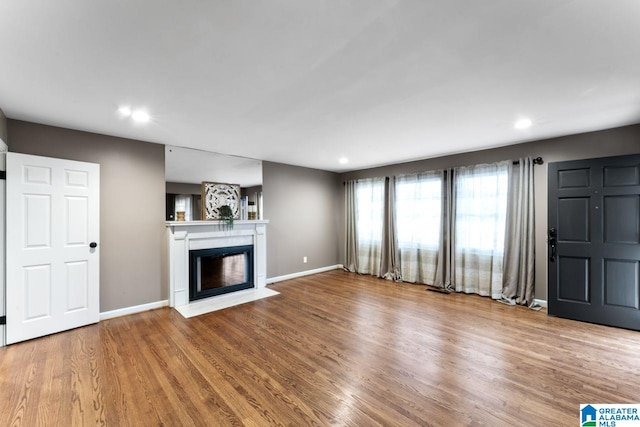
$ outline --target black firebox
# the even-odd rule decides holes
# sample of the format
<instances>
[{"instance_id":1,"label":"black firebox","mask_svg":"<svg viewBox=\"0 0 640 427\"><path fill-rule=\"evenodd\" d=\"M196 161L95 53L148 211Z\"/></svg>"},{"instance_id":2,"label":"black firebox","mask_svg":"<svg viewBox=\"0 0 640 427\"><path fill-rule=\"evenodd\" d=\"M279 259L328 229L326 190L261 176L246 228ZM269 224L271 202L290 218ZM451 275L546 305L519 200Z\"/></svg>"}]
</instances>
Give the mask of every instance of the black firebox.
<instances>
[{"instance_id":1,"label":"black firebox","mask_svg":"<svg viewBox=\"0 0 640 427\"><path fill-rule=\"evenodd\" d=\"M254 287L254 254L253 245L245 245L220 248L214 248L189 251L189 261L190 283L189 300L191 301Z\"/></svg>"}]
</instances>

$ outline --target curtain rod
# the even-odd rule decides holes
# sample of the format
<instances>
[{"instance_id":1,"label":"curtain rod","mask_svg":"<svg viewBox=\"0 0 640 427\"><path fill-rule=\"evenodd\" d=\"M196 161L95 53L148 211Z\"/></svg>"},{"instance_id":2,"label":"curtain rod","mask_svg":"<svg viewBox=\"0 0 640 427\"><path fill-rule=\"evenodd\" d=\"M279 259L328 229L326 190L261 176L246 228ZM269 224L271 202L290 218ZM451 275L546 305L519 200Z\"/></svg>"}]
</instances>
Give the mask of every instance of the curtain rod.
<instances>
[{"instance_id":1,"label":"curtain rod","mask_svg":"<svg viewBox=\"0 0 640 427\"><path fill-rule=\"evenodd\" d=\"M543 157L537 157L533 159L532 162L535 165L542 165L544 162L545 161L541 158ZM519 165L519 160L515 161L513 161L513 165ZM343 181L343 185L347 184L345 183L347 182Z\"/></svg>"},{"instance_id":2,"label":"curtain rod","mask_svg":"<svg viewBox=\"0 0 640 427\"><path fill-rule=\"evenodd\" d=\"M532 160L532 163L535 165L542 165L544 162L542 158L541 157L537 157ZM519 165L519 161L513 161L513 165Z\"/></svg>"}]
</instances>

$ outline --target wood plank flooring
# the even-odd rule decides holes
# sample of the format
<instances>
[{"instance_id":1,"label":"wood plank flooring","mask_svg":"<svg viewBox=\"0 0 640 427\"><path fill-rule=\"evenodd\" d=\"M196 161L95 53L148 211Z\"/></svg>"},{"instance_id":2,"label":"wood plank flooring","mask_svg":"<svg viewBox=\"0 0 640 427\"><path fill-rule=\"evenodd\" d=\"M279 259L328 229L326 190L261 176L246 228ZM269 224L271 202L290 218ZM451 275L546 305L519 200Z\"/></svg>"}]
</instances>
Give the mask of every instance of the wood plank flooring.
<instances>
[{"instance_id":1,"label":"wood plank flooring","mask_svg":"<svg viewBox=\"0 0 640 427\"><path fill-rule=\"evenodd\" d=\"M545 313L507 306L476 296L425 292L425 287L391 282L338 270L270 285L281 295L189 319L167 308L124 317L0 349L0 426L89 426L243 426L472 426L579 425L579 403L640 403L640 333L549 317Z\"/></svg>"}]
</instances>

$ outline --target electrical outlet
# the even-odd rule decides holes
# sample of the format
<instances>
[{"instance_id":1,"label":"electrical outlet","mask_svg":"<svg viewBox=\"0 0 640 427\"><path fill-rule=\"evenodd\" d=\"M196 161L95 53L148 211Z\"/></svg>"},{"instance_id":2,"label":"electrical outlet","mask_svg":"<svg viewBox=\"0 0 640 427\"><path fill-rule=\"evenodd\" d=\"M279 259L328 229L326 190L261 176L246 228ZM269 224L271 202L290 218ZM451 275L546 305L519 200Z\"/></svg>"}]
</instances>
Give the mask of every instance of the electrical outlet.
<instances>
[{"instance_id":1,"label":"electrical outlet","mask_svg":"<svg viewBox=\"0 0 640 427\"><path fill-rule=\"evenodd\" d=\"M303 263L307 263L307 257L305 257L307 256L303 257Z\"/></svg>"}]
</instances>

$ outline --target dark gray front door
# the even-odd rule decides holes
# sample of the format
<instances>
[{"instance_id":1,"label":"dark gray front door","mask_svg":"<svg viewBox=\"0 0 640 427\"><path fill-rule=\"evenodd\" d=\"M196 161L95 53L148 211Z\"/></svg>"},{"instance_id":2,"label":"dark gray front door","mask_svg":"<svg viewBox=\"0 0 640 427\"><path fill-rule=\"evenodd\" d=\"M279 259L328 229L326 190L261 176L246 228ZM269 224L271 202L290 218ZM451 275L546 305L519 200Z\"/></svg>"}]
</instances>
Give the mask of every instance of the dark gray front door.
<instances>
[{"instance_id":1,"label":"dark gray front door","mask_svg":"<svg viewBox=\"0 0 640 427\"><path fill-rule=\"evenodd\" d=\"M549 269L548 314L556 316L631 329L640 330L640 155L625 156L553 163L549 163Z\"/></svg>"}]
</instances>

